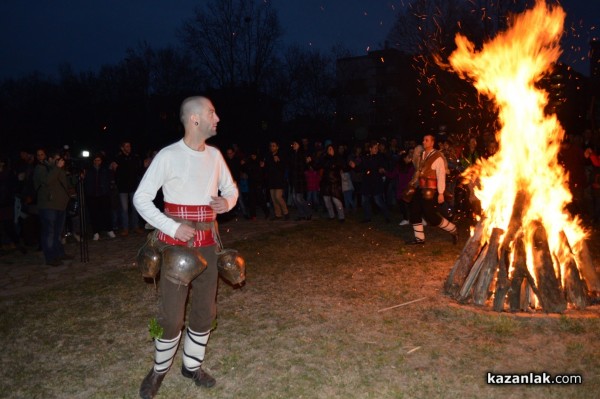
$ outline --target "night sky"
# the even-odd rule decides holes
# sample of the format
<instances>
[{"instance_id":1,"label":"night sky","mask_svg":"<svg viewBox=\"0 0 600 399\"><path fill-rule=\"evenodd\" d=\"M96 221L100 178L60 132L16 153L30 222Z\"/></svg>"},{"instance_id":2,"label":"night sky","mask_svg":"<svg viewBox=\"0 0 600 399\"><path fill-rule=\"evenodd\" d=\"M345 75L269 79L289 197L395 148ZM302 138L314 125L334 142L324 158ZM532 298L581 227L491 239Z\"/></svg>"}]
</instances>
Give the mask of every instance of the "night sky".
<instances>
[{"instance_id":1,"label":"night sky","mask_svg":"<svg viewBox=\"0 0 600 399\"><path fill-rule=\"evenodd\" d=\"M61 64L68 63L77 71L97 71L101 65L114 65L123 59L127 48L136 48L140 42L145 41L155 48L177 45L176 32L184 20L192 17L194 8L205 4L207 0L86 0L82 1L64 0L4 0L0 17L0 79L21 77L36 70L48 75L54 75ZM284 35L284 44L296 43L302 46L312 46L327 52L334 44L342 44L355 55L364 55L367 51L381 48L387 34L393 25L396 13L404 8L409 1L363 0L263 0L272 2L278 12ZM562 4L567 14L566 28L569 40L562 60L584 74L589 76L589 65L587 61L588 43L592 36L600 37L600 0L562 0Z\"/></svg>"}]
</instances>

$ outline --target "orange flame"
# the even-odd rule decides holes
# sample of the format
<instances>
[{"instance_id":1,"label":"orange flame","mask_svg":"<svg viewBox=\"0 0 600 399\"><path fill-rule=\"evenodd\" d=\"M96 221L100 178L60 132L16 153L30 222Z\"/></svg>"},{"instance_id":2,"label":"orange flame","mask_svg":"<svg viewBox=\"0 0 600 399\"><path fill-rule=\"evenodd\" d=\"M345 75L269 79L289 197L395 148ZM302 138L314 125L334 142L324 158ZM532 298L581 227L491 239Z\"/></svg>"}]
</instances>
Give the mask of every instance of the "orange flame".
<instances>
[{"instance_id":1,"label":"orange flame","mask_svg":"<svg viewBox=\"0 0 600 399\"><path fill-rule=\"evenodd\" d=\"M463 77L471 80L479 92L495 100L499 112L500 130L495 134L500 148L494 157L482 161L477 165L480 188L475 190L476 196L480 199L486 218L487 239L495 226L506 231L512 214L518 192L525 193L529 203L524 209L522 223L525 241L531 238L531 232L526 230L532 221L541 221L547 232L550 249L554 257L557 276L564 276L558 265L565 264L566 249L561 247L560 232L564 231L569 242L575 246L586 237L578 219L574 219L565 211L565 207L571 200L567 177L557 158L564 132L555 115L545 115L544 109L548 101L548 94L534 85L561 55L559 41L562 35L565 12L558 6L548 8L543 0L537 0L535 7L515 17L509 29L483 45L482 51L476 51L473 43L463 36L457 35L456 40L457 48L449 58L452 68ZM529 253L527 262L531 270L532 259Z\"/></svg>"}]
</instances>

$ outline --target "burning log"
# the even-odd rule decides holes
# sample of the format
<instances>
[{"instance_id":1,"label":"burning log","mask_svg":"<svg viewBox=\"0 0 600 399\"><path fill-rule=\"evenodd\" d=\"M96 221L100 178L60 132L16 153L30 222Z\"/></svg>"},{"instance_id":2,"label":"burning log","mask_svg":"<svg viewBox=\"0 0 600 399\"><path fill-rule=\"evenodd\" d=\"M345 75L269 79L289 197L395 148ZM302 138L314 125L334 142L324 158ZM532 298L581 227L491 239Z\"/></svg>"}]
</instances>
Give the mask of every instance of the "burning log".
<instances>
[{"instance_id":1,"label":"burning log","mask_svg":"<svg viewBox=\"0 0 600 399\"><path fill-rule=\"evenodd\" d=\"M510 288L508 277L508 267L510 263L509 254L510 256L510 248L502 248L499 258L498 275L496 283L496 287L494 296L493 309L498 312L503 311L506 296Z\"/></svg>"},{"instance_id":2,"label":"burning log","mask_svg":"<svg viewBox=\"0 0 600 399\"><path fill-rule=\"evenodd\" d=\"M581 277L577 265L576 259L565 233L561 230L559 238L562 246L570 251L563 267L564 273L563 280L565 293L567 301L573 304L576 308L581 309L585 308L590 302L587 296L586 283ZM592 273L592 277L596 277L596 273Z\"/></svg>"},{"instance_id":3,"label":"burning log","mask_svg":"<svg viewBox=\"0 0 600 399\"><path fill-rule=\"evenodd\" d=\"M525 245L523 241L523 237L519 236L516 240L514 246L514 259L513 266L514 268L510 285L508 301L509 300L510 311L527 310L529 306L529 297L525 298L525 293L529 293L529 284L533 283L534 288L535 286L533 279L527 269Z\"/></svg>"},{"instance_id":4,"label":"burning log","mask_svg":"<svg viewBox=\"0 0 600 399\"><path fill-rule=\"evenodd\" d=\"M549 248L546 230L540 222L533 222L532 250L535 275L538 289L538 299L540 300L542 308L547 312L563 312L566 308L566 301L564 295L561 294L560 284L553 267L553 259Z\"/></svg>"},{"instance_id":5,"label":"burning log","mask_svg":"<svg viewBox=\"0 0 600 399\"><path fill-rule=\"evenodd\" d=\"M480 271L487 254L489 246L485 245L479 256L471 268L469 273L464 282L459 292L457 299L460 302L464 302L469 296L472 286Z\"/></svg>"},{"instance_id":6,"label":"burning log","mask_svg":"<svg viewBox=\"0 0 600 399\"><path fill-rule=\"evenodd\" d=\"M573 251L575 256L575 260L578 268L584 280L587 287L588 291L598 293L600 293L600 278L594 268L593 263L587 244L582 240L579 250Z\"/></svg>"},{"instance_id":7,"label":"burning log","mask_svg":"<svg viewBox=\"0 0 600 399\"><path fill-rule=\"evenodd\" d=\"M467 276L485 243L482 242L482 238L484 227L483 219L478 222L475 228L472 236L468 240L461 254L452 269L445 284L445 290L451 297L458 298L460 290Z\"/></svg>"},{"instance_id":8,"label":"burning log","mask_svg":"<svg viewBox=\"0 0 600 399\"><path fill-rule=\"evenodd\" d=\"M508 246L513 242L516 234L521 230L522 224L523 216L530 203L530 198L524 190L520 190L516 193L513 207L511 216L507 230L503 242L502 246L504 250L508 250Z\"/></svg>"},{"instance_id":9,"label":"burning log","mask_svg":"<svg viewBox=\"0 0 600 399\"><path fill-rule=\"evenodd\" d=\"M565 268L564 285L566 298L568 302L573 304L578 309L582 309L589 305L589 301L586 295L586 290L584 281L580 278L575 259L571 257L568 262Z\"/></svg>"},{"instance_id":10,"label":"burning log","mask_svg":"<svg viewBox=\"0 0 600 399\"><path fill-rule=\"evenodd\" d=\"M487 252L485 257L475 285L473 291L473 301L475 305L483 305L489 296L489 288L493 277L497 269L499 260L498 257L499 241L501 236L504 232L502 229L494 228L488 244Z\"/></svg>"}]
</instances>

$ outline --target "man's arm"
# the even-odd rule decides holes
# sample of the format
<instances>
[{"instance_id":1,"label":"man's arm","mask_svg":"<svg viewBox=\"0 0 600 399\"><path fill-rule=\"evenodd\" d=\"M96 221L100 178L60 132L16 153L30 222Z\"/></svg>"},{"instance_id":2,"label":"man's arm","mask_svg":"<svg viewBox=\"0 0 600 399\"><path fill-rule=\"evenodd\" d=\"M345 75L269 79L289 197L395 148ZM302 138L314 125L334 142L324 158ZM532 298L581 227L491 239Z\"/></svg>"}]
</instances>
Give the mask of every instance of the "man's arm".
<instances>
[{"instance_id":1,"label":"man's arm","mask_svg":"<svg viewBox=\"0 0 600 399\"><path fill-rule=\"evenodd\" d=\"M162 186L166 180L166 175L169 167L165 158L159 153L155 158L144 175L134 195L133 204L140 215L149 223L169 236L180 239L176 234L181 224L168 217L159 210L153 202L157 192Z\"/></svg>"},{"instance_id":2,"label":"man's arm","mask_svg":"<svg viewBox=\"0 0 600 399\"><path fill-rule=\"evenodd\" d=\"M444 201L445 184L446 176L446 171L445 167L444 158L441 156L434 161L432 165L432 169L434 169L436 173L437 184L438 198L438 203L443 203Z\"/></svg>"}]
</instances>

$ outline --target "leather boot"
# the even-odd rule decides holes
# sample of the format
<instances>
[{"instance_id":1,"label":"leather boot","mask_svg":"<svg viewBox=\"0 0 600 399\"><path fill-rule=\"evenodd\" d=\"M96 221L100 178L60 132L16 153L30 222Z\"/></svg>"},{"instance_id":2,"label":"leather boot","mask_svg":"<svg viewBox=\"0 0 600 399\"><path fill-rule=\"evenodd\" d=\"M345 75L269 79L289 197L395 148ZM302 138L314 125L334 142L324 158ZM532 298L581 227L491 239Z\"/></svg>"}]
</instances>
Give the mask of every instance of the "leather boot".
<instances>
[{"instance_id":1,"label":"leather boot","mask_svg":"<svg viewBox=\"0 0 600 399\"><path fill-rule=\"evenodd\" d=\"M182 369L181 371L183 376L187 378L191 378L195 383L198 386L209 388L216 384L216 380L212 376L207 373L201 368L193 372L189 370L182 365Z\"/></svg>"},{"instance_id":2,"label":"leather boot","mask_svg":"<svg viewBox=\"0 0 600 399\"><path fill-rule=\"evenodd\" d=\"M153 367L142 382L139 393L142 399L150 399L154 398L159 389L164 378L167 372L160 374L154 371Z\"/></svg>"}]
</instances>

